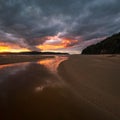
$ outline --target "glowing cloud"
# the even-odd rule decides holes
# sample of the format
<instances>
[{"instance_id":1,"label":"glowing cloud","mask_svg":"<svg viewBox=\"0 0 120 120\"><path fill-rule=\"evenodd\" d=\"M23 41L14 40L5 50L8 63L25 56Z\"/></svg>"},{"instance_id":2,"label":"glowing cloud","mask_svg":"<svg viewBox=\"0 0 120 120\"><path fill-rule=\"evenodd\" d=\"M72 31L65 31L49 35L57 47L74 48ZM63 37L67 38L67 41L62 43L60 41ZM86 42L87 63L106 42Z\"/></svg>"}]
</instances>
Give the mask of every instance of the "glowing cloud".
<instances>
[{"instance_id":1,"label":"glowing cloud","mask_svg":"<svg viewBox=\"0 0 120 120\"><path fill-rule=\"evenodd\" d=\"M46 37L46 39L44 43L36 46L36 47L42 51L56 50L60 49L67 48L74 45L78 43L78 40L74 40L66 38L61 38L57 35L58 36L50 36Z\"/></svg>"}]
</instances>

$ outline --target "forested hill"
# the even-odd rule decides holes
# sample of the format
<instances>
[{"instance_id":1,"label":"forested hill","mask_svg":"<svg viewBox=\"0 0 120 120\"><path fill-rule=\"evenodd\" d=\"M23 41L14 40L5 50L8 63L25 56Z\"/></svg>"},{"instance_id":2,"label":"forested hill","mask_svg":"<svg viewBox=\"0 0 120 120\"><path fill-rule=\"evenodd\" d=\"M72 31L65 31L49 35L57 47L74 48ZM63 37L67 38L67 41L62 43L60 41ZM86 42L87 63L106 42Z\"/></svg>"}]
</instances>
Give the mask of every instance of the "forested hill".
<instances>
[{"instance_id":1,"label":"forested hill","mask_svg":"<svg viewBox=\"0 0 120 120\"><path fill-rule=\"evenodd\" d=\"M98 43L94 45L89 46L82 51L82 54L120 54L120 33L116 34L115 34L110 37L107 38L99 43Z\"/></svg>"}]
</instances>

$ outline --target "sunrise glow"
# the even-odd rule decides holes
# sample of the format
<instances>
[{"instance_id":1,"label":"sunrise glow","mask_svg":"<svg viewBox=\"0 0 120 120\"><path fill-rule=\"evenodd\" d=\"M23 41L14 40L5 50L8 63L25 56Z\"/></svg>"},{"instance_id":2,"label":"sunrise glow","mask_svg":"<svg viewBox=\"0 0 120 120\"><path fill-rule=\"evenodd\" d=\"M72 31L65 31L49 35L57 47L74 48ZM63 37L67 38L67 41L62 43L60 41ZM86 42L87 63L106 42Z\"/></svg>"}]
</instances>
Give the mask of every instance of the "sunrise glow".
<instances>
[{"instance_id":1,"label":"sunrise glow","mask_svg":"<svg viewBox=\"0 0 120 120\"><path fill-rule=\"evenodd\" d=\"M22 48L18 45L14 44L6 43L1 42L0 45L0 53L7 52L15 52L13 53L22 52L29 52L30 50L26 48Z\"/></svg>"},{"instance_id":2,"label":"sunrise glow","mask_svg":"<svg viewBox=\"0 0 120 120\"><path fill-rule=\"evenodd\" d=\"M60 38L57 36L48 36L50 37L46 37L46 39L44 43L36 46L36 47L42 51L56 50L70 47L71 46L78 43L78 40L74 40L66 38Z\"/></svg>"}]
</instances>

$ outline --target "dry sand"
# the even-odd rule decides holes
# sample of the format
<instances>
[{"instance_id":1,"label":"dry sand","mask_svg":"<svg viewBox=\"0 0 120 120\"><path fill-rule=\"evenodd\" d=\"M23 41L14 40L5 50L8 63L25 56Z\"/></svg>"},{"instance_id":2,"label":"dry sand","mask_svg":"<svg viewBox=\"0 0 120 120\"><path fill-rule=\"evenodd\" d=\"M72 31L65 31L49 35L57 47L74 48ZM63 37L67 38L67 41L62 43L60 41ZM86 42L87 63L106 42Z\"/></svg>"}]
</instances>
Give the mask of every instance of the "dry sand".
<instances>
[{"instance_id":1,"label":"dry sand","mask_svg":"<svg viewBox=\"0 0 120 120\"><path fill-rule=\"evenodd\" d=\"M68 60L63 62L60 66L59 69L59 73L66 82L68 85L68 86L80 100L82 99L96 108L96 111L99 110L104 113L110 116L111 116L111 118L120 120L120 55L114 55L116 56L110 55L72 55Z\"/></svg>"}]
</instances>

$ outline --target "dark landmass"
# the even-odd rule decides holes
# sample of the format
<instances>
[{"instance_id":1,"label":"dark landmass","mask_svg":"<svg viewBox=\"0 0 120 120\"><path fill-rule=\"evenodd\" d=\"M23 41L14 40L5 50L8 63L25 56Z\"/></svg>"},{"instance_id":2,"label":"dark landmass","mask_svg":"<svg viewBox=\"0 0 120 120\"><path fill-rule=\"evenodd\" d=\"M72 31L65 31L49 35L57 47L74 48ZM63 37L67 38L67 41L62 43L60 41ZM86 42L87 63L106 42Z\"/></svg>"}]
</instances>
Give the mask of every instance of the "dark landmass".
<instances>
[{"instance_id":1,"label":"dark landmass","mask_svg":"<svg viewBox=\"0 0 120 120\"><path fill-rule=\"evenodd\" d=\"M89 46L82 51L82 54L120 54L120 33L113 35L112 36L107 38L101 42L94 45Z\"/></svg>"},{"instance_id":2,"label":"dark landmass","mask_svg":"<svg viewBox=\"0 0 120 120\"><path fill-rule=\"evenodd\" d=\"M64 53L54 52L42 52L32 51L30 52L18 52L20 53L7 52L0 53L0 55L70 55L68 53Z\"/></svg>"}]
</instances>

